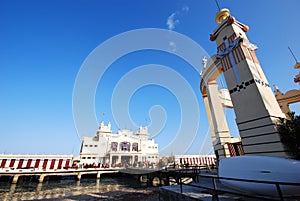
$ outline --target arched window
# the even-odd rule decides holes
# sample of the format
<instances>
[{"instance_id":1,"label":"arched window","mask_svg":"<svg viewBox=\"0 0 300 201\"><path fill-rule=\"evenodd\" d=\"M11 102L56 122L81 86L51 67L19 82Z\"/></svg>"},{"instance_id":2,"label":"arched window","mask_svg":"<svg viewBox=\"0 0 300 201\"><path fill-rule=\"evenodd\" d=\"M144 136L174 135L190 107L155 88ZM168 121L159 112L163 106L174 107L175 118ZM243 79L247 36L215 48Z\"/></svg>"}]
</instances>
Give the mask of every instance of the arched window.
<instances>
[{"instance_id":1,"label":"arched window","mask_svg":"<svg viewBox=\"0 0 300 201\"><path fill-rule=\"evenodd\" d=\"M122 142L121 141L120 146L121 151L130 151L130 142Z\"/></svg>"},{"instance_id":2,"label":"arched window","mask_svg":"<svg viewBox=\"0 0 300 201\"><path fill-rule=\"evenodd\" d=\"M133 143L132 146L132 151L138 151L138 143Z\"/></svg>"},{"instance_id":3,"label":"arched window","mask_svg":"<svg viewBox=\"0 0 300 201\"><path fill-rule=\"evenodd\" d=\"M112 142L111 145L111 150L113 151L117 151L118 143L119 142Z\"/></svg>"}]
</instances>

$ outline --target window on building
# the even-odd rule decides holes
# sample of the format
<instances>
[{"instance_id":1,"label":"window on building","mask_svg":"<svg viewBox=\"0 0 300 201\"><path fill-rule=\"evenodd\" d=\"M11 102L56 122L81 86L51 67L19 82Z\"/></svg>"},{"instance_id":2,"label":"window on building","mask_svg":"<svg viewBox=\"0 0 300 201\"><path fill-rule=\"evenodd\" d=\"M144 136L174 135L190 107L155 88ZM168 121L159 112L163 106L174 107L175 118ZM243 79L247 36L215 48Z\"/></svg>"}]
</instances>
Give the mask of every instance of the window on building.
<instances>
[{"instance_id":1,"label":"window on building","mask_svg":"<svg viewBox=\"0 0 300 201\"><path fill-rule=\"evenodd\" d=\"M85 145L83 146L88 147L88 145Z\"/></svg>"},{"instance_id":2,"label":"window on building","mask_svg":"<svg viewBox=\"0 0 300 201\"><path fill-rule=\"evenodd\" d=\"M86 159L86 157L82 157L82 159Z\"/></svg>"},{"instance_id":3,"label":"window on building","mask_svg":"<svg viewBox=\"0 0 300 201\"><path fill-rule=\"evenodd\" d=\"M119 142L112 142L111 145L111 150L113 151L117 151L118 143Z\"/></svg>"},{"instance_id":4,"label":"window on building","mask_svg":"<svg viewBox=\"0 0 300 201\"><path fill-rule=\"evenodd\" d=\"M98 145L94 145L94 147L98 147Z\"/></svg>"},{"instance_id":5,"label":"window on building","mask_svg":"<svg viewBox=\"0 0 300 201\"><path fill-rule=\"evenodd\" d=\"M96 157L92 157L92 159L96 159Z\"/></svg>"},{"instance_id":6,"label":"window on building","mask_svg":"<svg viewBox=\"0 0 300 201\"><path fill-rule=\"evenodd\" d=\"M133 143L132 146L132 151L138 151L138 143Z\"/></svg>"},{"instance_id":7,"label":"window on building","mask_svg":"<svg viewBox=\"0 0 300 201\"><path fill-rule=\"evenodd\" d=\"M87 159L91 159L91 157L87 157Z\"/></svg>"},{"instance_id":8,"label":"window on building","mask_svg":"<svg viewBox=\"0 0 300 201\"><path fill-rule=\"evenodd\" d=\"M122 142L121 141L120 146L121 151L130 151L130 144L131 146L130 142Z\"/></svg>"},{"instance_id":9,"label":"window on building","mask_svg":"<svg viewBox=\"0 0 300 201\"><path fill-rule=\"evenodd\" d=\"M93 145L89 145L89 147L93 147Z\"/></svg>"}]
</instances>

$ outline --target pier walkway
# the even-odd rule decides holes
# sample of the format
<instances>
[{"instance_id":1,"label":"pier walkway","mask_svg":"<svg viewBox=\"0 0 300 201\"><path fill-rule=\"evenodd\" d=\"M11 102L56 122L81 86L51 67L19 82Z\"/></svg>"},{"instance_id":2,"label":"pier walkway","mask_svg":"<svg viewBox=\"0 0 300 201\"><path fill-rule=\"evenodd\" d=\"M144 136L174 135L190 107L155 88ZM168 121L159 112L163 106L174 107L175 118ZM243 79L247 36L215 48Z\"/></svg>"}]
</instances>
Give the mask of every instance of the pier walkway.
<instances>
[{"instance_id":1,"label":"pier walkway","mask_svg":"<svg viewBox=\"0 0 300 201\"><path fill-rule=\"evenodd\" d=\"M12 185L17 183L19 178L22 177L34 177L34 176L38 177L38 182L41 183L43 182L45 177L60 176L76 176L77 180L81 180L82 175L93 174L95 174L97 179L100 179L102 173L103 174L113 173L117 173L123 168L84 168L76 169L71 168L67 169L62 169L56 170L50 169L52 170L30 169L9 169L3 170L5 169L0 170L0 178L3 177L8 176L13 177L12 182L11 180Z\"/></svg>"},{"instance_id":2,"label":"pier walkway","mask_svg":"<svg viewBox=\"0 0 300 201\"><path fill-rule=\"evenodd\" d=\"M144 175L157 172L163 171L163 169L159 169L153 168L155 169L149 168L128 168L120 170L121 173L133 175Z\"/></svg>"},{"instance_id":3,"label":"pier walkway","mask_svg":"<svg viewBox=\"0 0 300 201\"><path fill-rule=\"evenodd\" d=\"M146 181L148 186L158 186L156 185L163 186L170 185L170 183L177 183L177 184L181 183L183 178L189 178L193 180L193 181L197 181L197 177L201 170L201 166L194 166L196 167L184 168L180 169L170 168L166 169L166 168L159 169L145 168L128 168L120 170L120 173L131 175L140 181Z\"/></svg>"}]
</instances>

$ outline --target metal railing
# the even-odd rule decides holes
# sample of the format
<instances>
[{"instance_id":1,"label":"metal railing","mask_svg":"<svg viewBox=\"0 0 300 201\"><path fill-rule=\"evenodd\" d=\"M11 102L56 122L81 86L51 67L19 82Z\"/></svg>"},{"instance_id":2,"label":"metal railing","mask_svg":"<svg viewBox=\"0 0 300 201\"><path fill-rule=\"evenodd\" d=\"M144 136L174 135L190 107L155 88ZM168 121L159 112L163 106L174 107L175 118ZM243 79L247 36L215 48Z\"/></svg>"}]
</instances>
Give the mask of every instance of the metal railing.
<instances>
[{"instance_id":1,"label":"metal railing","mask_svg":"<svg viewBox=\"0 0 300 201\"><path fill-rule=\"evenodd\" d=\"M191 184L187 184L183 183L181 177L179 182L180 186L180 192L183 193L183 189L182 187L183 185L190 186L203 189L210 190L212 191L213 199L214 200L218 201L219 200L218 195L221 193L225 193L242 196L251 198L255 198L269 200L274 200L274 199L283 201L283 200L288 197L283 195L280 185L281 186L285 185L294 186L299 186L299 190L300 188L300 183L282 182L275 182L258 180L244 179L233 178L223 177L219 177L216 175L198 175L198 177L208 178L212 179L213 188L201 185ZM220 189L217 188L217 180L225 180L238 181L254 183L258 183L274 185L278 194L278 197L264 197L256 195L251 195L244 193L230 190ZM196 180L200 181L200 179L199 178Z\"/></svg>"}]
</instances>

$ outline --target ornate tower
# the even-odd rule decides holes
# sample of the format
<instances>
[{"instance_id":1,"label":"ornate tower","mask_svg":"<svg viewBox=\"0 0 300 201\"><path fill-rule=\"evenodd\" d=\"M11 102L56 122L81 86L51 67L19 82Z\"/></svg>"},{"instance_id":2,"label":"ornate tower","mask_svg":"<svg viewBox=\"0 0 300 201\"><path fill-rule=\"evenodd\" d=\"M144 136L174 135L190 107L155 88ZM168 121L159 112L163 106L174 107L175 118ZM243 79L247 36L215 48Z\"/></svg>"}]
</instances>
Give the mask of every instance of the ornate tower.
<instances>
[{"instance_id":1,"label":"ornate tower","mask_svg":"<svg viewBox=\"0 0 300 201\"><path fill-rule=\"evenodd\" d=\"M215 21L219 24L209 39L216 42L217 46L217 53L216 55L219 67L223 71L233 106L236 117L236 121L242 142L245 155L263 155L283 157L287 157L276 128L275 123L279 117L285 117L280 108L272 91L256 56L255 51L257 47L250 43L246 35L249 27L239 22L232 17L228 9L222 9L216 16Z\"/></svg>"}]
</instances>

